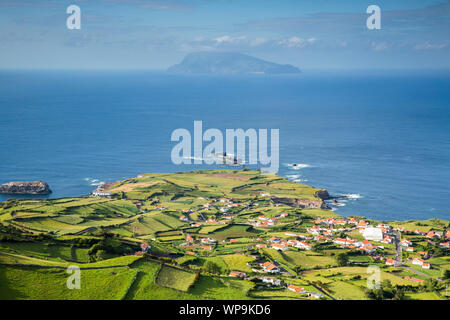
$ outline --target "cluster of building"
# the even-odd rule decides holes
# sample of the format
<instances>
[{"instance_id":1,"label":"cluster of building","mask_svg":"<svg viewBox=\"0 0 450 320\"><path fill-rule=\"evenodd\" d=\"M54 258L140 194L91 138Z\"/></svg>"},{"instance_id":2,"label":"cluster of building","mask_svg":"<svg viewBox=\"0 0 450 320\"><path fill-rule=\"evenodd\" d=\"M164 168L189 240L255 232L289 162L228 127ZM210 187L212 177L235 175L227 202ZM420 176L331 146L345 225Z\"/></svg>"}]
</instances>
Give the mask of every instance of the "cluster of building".
<instances>
[{"instance_id":1,"label":"cluster of building","mask_svg":"<svg viewBox=\"0 0 450 320\"><path fill-rule=\"evenodd\" d=\"M265 217L267 216L262 215L257 218L257 220L251 219L253 220L249 220L249 224L255 227L264 227L273 226L277 224L279 222L276 220L287 217L289 214L285 212L279 215L275 216L271 218Z\"/></svg>"},{"instance_id":2,"label":"cluster of building","mask_svg":"<svg viewBox=\"0 0 450 320\"><path fill-rule=\"evenodd\" d=\"M324 296L320 293L316 292L307 292L305 288L297 286L293 284L284 284L281 279L270 277L264 276L266 277L259 278L263 282L273 286L280 286L284 285L287 289L293 292L300 293L304 294L310 297L313 297L317 299L321 298Z\"/></svg>"},{"instance_id":3,"label":"cluster of building","mask_svg":"<svg viewBox=\"0 0 450 320\"><path fill-rule=\"evenodd\" d=\"M269 245L265 244L260 244L256 246L259 248L266 248L270 246L272 248L276 250L283 251L287 250L290 247L294 247L305 250L311 250L312 246L305 242L306 241L301 241L293 239L289 240L281 238L273 237L272 237L266 241L270 244Z\"/></svg>"},{"instance_id":4,"label":"cluster of building","mask_svg":"<svg viewBox=\"0 0 450 320\"><path fill-rule=\"evenodd\" d=\"M431 267L430 263L425 262L423 259L419 258L415 258L412 260L412 264L416 265L420 265L423 269L430 269Z\"/></svg>"},{"instance_id":5,"label":"cluster of building","mask_svg":"<svg viewBox=\"0 0 450 320\"><path fill-rule=\"evenodd\" d=\"M359 250L364 252L368 254L371 254L375 252L378 247L378 246L374 245L368 240L364 240L360 241L356 239L346 238L337 238L333 240L334 241L332 242L345 248Z\"/></svg>"},{"instance_id":6,"label":"cluster of building","mask_svg":"<svg viewBox=\"0 0 450 320\"><path fill-rule=\"evenodd\" d=\"M200 248L207 251L212 251L217 242L217 240L212 238L206 237L198 239L196 239L189 234L187 234L186 237L186 242L180 244L180 246L184 247L195 248Z\"/></svg>"}]
</instances>

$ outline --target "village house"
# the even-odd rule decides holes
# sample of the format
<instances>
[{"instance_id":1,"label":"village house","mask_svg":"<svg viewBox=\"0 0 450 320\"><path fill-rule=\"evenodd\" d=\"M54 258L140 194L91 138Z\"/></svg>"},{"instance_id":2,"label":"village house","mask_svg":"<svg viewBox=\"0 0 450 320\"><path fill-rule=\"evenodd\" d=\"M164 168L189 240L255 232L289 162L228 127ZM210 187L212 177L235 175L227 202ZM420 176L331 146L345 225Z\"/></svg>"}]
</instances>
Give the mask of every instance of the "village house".
<instances>
[{"instance_id":1,"label":"village house","mask_svg":"<svg viewBox=\"0 0 450 320\"><path fill-rule=\"evenodd\" d=\"M364 220L360 220L357 225L357 228L367 228L369 224L365 221Z\"/></svg>"},{"instance_id":2,"label":"village house","mask_svg":"<svg viewBox=\"0 0 450 320\"><path fill-rule=\"evenodd\" d=\"M207 244L208 244L217 242L218 241L212 238L203 238L199 240L202 242L200 243Z\"/></svg>"},{"instance_id":3,"label":"village house","mask_svg":"<svg viewBox=\"0 0 450 320\"><path fill-rule=\"evenodd\" d=\"M296 246L298 248L306 250L311 250L312 246L303 241L299 241Z\"/></svg>"},{"instance_id":4,"label":"village house","mask_svg":"<svg viewBox=\"0 0 450 320\"><path fill-rule=\"evenodd\" d=\"M274 243L281 243L282 241L282 240L277 238L273 236L267 241Z\"/></svg>"},{"instance_id":5,"label":"village house","mask_svg":"<svg viewBox=\"0 0 450 320\"><path fill-rule=\"evenodd\" d=\"M394 260L390 258L386 259L386 260L385 264L389 266L394 266L395 264L395 260Z\"/></svg>"},{"instance_id":6,"label":"village house","mask_svg":"<svg viewBox=\"0 0 450 320\"><path fill-rule=\"evenodd\" d=\"M427 238L431 239L435 238L439 238L440 236L437 232L433 231L431 231L427 233L426 236Z\"/></svg>"},{"instance_id":7,"label":"village house","mask_svg":"<svg viewBox=\"0 0 450 320\"><path fill-rule=\"evenodd\" d=\"M262 280L264 283L267 283L277 286L281 285L281 280L276 278L268 277L263 277Z\"/></svg>"},{"instance_id":8,"label":"village house","mask_svg":"<svg viewBox=\"0 0 450 320\"><path fill-rule=\"evenodd\" d=\"M191 224L191 227L199 227L203 225L202 223L199 222Z\"/></svg>"},{"instance_id":9,"label":"village house","mask_svg":"<svg viewBox=\"0 0 450 320\"><path fill-rule=\"evenodd\" d=\"M328 236L320 235L321 234L314 236L314 240L318 242L332 242L331 238L327 237ZM303 238L306 239L310 239L308 238Z\"/></svg>"},{"instance_id":10,"label":"village house","mask_svg":"<svg viewBox=\"0 0 450 320\"><path fill-rule=\"evenodd\" d=\"M408 280L420 283L424 283L424 280L412 277L406 276L403 278L406 280Z\"/></svg>"},{"instance_id":11,"label":"village house","mask_svg":"<svg viewBox=\"0 0 450 320\"><path fill-rule=\"evenodd\" d=\"M393 242L393 238L390 236L384 236L383 240L380 242L385 243L391 243Z\"/></svg>"},{"instance_id":12,"label":"village house","mask_svg":"<svg viewBox=\"0 0 450 320\"><path fill-rule=\"evenodd\" d=\"M320 230L319 226L314 226L312 227L307 229L308 233L310 233L314 235L318 235L320 234Z\"/></svg>"},{"instance_id":13,"label":"village house","mask_svg":"<svg viewBox=\"0 0 450 320\"><path fill-rule=\"evenodd\" d=\"M259 265L264 269L264 271L271 273L279 273L280 271L280 269L272 263L270 262L266 262Z\"/></svg>"},{"instance_id":14,"label":"village house","mask_svg":"<svg viewBox=\"0 0 450 320\"><path fill-rule=\"evenodd\" d=\"M322 298L323 296L323 295L317 292L310 292L307 294L310 298L311 297L318 299Z\"/></svg>"},{"instance_id":15,"label":"village house","mask_svg":"<svg viewBox=\"0 0 450 320\"><path fill-rule=\"evenodd\" d=\"M446 241L448 242L441 243L440 246L444 248L450 248L450 241Z\"/></svg>"},{"instance_id":16,"label":"village house","mask_svg":"<svg viewBox=\"0 0 450 320\"><path fill-rule=\"evenodd\" d=\"M378 228L384 233L388 233L390 231L391 227L389 225L385 224L378 224L377 227Z\"/></svg>"},{"instance_id":17,"label":"village house","mask_svg":"<svg viewBox=\"0 0 450 320\"><path fill-rule=\"evenodd\" d=\"M246 277L246 273L244 272L235 271L231 271L229 274L230 277L235 277L240 278L242 279Z\"/></svg>"},{"instance_id":18,"label":"village house","mask_svg":"<svg viewBox=\"0 0 450 320\"><path fill-rule=\"evenodd\" d=\"M333 243L340 245L345 245L347 244L347 240L342 238L337 238L333 240Z\"/></svg>"},{"instance_id":19,"label":"village house","mask_svg":"<svg viewBox=\"0 0 450 320\"><path fill-rule=\"evenodd\" d=\"M271 247L276 250L283 251L287 250L288 249L286 245L282 244L274 243Z\"/></svg>"},{"instance_id":20,"label":"village house","mask_svg":"<svg viewBox=\"0 0 450 320\"><path fill-rule=\"evenodd\" d=\"M288 290L299 293L304 293L306 292L304 288L300 287L290 284L288 287Z\"/></svg>"},{"instance_id":21,"label":"village house","mask_svg":"<svg viewBox=\"0 0 450 320\"><path fill-rule=\"evenodd\" d=\"M298 235L295 233L289 232L285 232L286 237L287 236L291 236L295 237Z\"/></svg>"},{"instance_id":22,"label":"village house","mask_svg":"<svg viewBox=\"0 0 450 320\"><path fill-rule=\"evenodd\" d=\"M406 239L402 239L401 242L401 246L406 247L408 247L412 245L412 242Z\"/></svg>"}]
</instances>

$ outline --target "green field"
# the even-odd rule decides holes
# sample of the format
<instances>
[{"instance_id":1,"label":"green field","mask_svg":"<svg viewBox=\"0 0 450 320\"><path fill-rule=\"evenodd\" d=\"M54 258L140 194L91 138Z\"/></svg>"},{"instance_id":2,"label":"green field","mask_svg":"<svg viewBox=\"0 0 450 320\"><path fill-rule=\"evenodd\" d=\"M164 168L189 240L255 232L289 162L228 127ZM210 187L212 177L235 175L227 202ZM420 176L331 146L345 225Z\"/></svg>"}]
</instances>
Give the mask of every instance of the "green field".
<instances>
[{"instance_id":1,"label":"green field","mask_svg":"<svg viewBox=\"0 0 450 320\"><path fill-rule=\"evenodd\" d=\"M422 235L401 234L402 238L413 240L414 251L409 258L418 256L417 250L429 251L431 255L427 261L433 266L429 271L410 264L405 254L403 262L406 266L388 267L376 255L384 259L395 256L395 244L386 245L371 256L355 249L341 248L330 241L338 237L363 239L359 230L347 221L345 228L339 226L326 242L319 242L308 234L316 219L333 218L346 219L325 208L317 193L320 189L292 182L283 177L247 170L202 170L193 172L171 173L152 173L114 183L108 187L112 197L102 198L89 196L57 199L12 199L0 203L0 299L108 299L201 300L216 299L235 300L258 299L283 299L292 300L315 299L303 293L296 293L286 289L289 284L300 286L310 293L326 292L335 299L353 300L375 298L365 292L370 264L380 267L380 281L389 280L393 287L405 289L405 298L422 300L447 299L445 289L450 283L444 271L450 269L450 252L438 246L444 239L429 241ZM414 230L443 232L450 227L448 221L433 219L424 221L385 222L392 226L400 226ZM283 281L274 288L259 279L266 275L259 264L269 261L281 267L281 273L270 275ZM67 289L66 282L69 277L65 270L71 265L81 267L81 289ZM310 236L306 241L314 247L308 251L296 249L289 240L300 240L305 235ZM272 249L273 236L290 248L282 252ZM407 276L425 280L431 278L437 280L428 286L403 278ZM273 219L274 226L252 226L265 217ZM230 271L246 272L245 277L239 278L229 276ZM349 261L338 261L337 256L344 253ZM356 216L376 226L379 222Z\"/></svg>"},{"instance_id":2,"label":"green field","mask_svg":"<svg viewBox=\"0 0 450 320\"><path fill-rule=\"evenodd\" d=\"M164 264L161 268L155 281L158 285L182 291L187 291L194 283L196 277L194 273L187 272L183 270L165 265Z\"/></svg>"},{"instance_id":3,"label":"green field","mask_svg":"<svg viewBox=\"0 0 450 320\"><path fill-rule=\"evenodd\" d=\"M85 270L81 270L81 289L68 289L66 284L68 276L65 270L57 269L46 269L30 267L24 268L0 266L0 280L2 284L2 290L0 290L0 299L31 299L58 300L63 299L86 300L109 299L122 299L124 296L128 287L131 283L136 275L136 271L128 268L116 268Z\"/></svg>"},{"instance_id":4,"label":"green field","mask_svg":"<svg viewBox=\"0 0 450 320\"><path fill-rule=\"evenodd\" d=\"M238 254L234 254L232 255L225 255L220 257L225 261L225 262L229 270L241 271L246 272L250 272L252 271L250 267L246 265L248 264L247 263L254 260L253 258Z\"/></svg>"}]
</instances>

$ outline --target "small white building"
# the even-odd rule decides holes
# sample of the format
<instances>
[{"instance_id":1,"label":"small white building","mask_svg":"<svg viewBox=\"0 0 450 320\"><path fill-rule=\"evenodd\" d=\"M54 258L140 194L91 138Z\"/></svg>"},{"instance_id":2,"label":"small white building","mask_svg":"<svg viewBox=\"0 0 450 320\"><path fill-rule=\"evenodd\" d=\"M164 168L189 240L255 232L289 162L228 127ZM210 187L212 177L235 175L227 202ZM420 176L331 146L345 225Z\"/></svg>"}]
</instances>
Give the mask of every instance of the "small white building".
<instances>
[{"instance_id":1,"label":"small white building","mask_svg":"<svg viewBox=\"0 0 450 320\"><path fill-rule=\"evenodd\" d=\"M273 285L279 286L281 284L281 280L276 278L267 277L263 277L262 281L265 283L269 283Z\"/></svg>"},{"instance_id":2,"label":"small white building","mask_svg":"<svg viewBox=\"0 0 450 320\"><path fill-rule=\"evenodd\" d=\"M99 191L95 190L97 191L92 192L92 195L98 197L108 197L112 195L110 194L112 193L103 191Z\"/></svg>"}]
</instances>

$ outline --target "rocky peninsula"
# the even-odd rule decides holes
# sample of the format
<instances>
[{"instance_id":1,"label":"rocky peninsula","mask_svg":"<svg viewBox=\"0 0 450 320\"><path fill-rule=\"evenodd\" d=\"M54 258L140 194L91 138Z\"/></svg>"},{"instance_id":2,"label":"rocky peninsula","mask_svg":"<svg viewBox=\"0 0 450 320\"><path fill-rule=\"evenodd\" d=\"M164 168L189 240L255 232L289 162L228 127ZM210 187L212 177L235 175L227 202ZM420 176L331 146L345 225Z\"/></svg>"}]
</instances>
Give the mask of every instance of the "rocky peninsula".
<instances>
[{"instance_id":1,"label":"rocky peninsula","mask_svg":"<svg viewBox=\"0 0 450 320\"><path fill-rule=\"evenodd\" d=\"M51 189L47 183L42 181L34 181L30 182L11 182L0 185L0 194L17 194L44 195L52 193Z\"/></svg>"}]
</instances>

